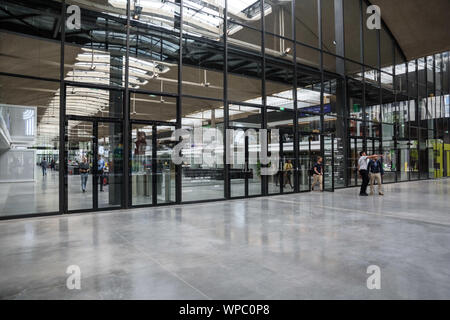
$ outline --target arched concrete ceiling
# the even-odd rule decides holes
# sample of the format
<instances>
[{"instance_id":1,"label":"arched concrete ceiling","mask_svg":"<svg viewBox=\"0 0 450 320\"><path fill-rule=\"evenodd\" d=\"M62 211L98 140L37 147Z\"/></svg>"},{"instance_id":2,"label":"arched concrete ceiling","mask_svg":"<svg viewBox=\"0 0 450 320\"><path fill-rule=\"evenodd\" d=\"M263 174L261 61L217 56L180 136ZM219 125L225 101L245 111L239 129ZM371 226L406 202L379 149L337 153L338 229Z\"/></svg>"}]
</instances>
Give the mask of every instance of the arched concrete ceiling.
<instances>
[{"instance_id":1,"label":"arched concrete ceiling","mask_svg":"<svg viewBox=\"0 0 450 320\"><path fill-rule=\"evenodd\" d=\"M406 56L408 60L418 58L432 54L450 50L450 0L370 0L371 3L380 7L382 18L394 36Z\"/></svg>"}]
</instances>

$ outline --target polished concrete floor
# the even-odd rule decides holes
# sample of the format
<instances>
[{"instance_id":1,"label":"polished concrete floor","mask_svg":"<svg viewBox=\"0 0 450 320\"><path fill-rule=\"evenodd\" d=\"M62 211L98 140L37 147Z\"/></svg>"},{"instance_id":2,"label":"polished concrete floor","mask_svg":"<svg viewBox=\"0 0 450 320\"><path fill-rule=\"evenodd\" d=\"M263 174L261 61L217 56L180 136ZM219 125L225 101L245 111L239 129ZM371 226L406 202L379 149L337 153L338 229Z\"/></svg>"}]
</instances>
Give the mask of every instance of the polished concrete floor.
<instances>
[{"instance_id":1,"label":"polished concrete floor","mask_svg":"<svg viewBox=\"0 0 450 320\"><path fill-rule=\"evenodd\" d=\"M356 189L347 189L329 193L318 192L189 205L105 212L5 221L0 222L0 298L7 299L450 299L450 179L435 180L385 185L386 196L358 197ZM78 265L81 271L81 290L69 290L66 286L68 265ZM371 265L379 266L381 273L381 290L367 289L367 268Z\"/></svg>"}]
</instances>

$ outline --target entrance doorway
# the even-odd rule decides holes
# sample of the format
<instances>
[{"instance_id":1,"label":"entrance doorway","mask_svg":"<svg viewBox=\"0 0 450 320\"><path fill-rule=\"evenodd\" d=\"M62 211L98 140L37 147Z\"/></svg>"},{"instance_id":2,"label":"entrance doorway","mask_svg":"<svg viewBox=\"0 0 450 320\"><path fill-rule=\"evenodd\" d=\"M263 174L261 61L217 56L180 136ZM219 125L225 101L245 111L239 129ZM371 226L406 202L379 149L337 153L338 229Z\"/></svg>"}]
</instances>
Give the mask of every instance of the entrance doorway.
<instances>
[{"instance_id":1,"label":"entrance doorway","mask_svg":"<svg viewBox=\"0 0 450 320\"><path fill-rule=\"evenodd\" d=\"M108 121L88 119L77 116L67 116L66 126L65 165L65 190L67 202L67 210L71 212L119 207L123 206L122 200L123 196L123 131L120 121Z\"/></svg>"},{"instance_id":2,"label":"entrance doorway","mask_svg":"<svg viewBox=\"0 0 450 320\"><path fill-rule=\"evenodd\" d=\"M230 192L232 198L247 197L261 195L262 193L261 164L259 160L260 143L259 140L259 130L253 128L229 127L235 131L233 145L233 160L230 165L229 175L230 183Z\"/></svg>"},{"instance_id":3,"label":"entrance doorway","mask_svg":"<svg viewBox=\"0 0 450 320\"><path fill-rule=\"evenodd\" d=\"M176 180L175 165L172 161L172 151L176 143L170 138L175 129L174 123L168 123L145 121L133 121L131 128L131 177L130 181L131 185L131 203L133 206L175 203L176 199Z\"/></svg>"},{"instance_id":4,"label":"entrance doorway","mask_svg":"<svg viewBox=\"0 0 450 320\"><path fill-rule=\"evenodd\" d=\"M321 155L320 138L320 134L311 133L299 132L299 169L298 171L299 191L310 191L311 189L312 179L311 170L314 164Z\"/></svg>"},{"instance_id":5,"label":"entrance doorway","mask_svg":"<svg viewBox=\"0 0 450 320\"><path fill-rule=\"evenodd\" d=\"M359 186L362 182L360 175L359 177L358 166L359 154L364 148L363 142L363 138L357 137L350 137L350 154L348 160L348 186Z\"/></svg>"}]
</instances>

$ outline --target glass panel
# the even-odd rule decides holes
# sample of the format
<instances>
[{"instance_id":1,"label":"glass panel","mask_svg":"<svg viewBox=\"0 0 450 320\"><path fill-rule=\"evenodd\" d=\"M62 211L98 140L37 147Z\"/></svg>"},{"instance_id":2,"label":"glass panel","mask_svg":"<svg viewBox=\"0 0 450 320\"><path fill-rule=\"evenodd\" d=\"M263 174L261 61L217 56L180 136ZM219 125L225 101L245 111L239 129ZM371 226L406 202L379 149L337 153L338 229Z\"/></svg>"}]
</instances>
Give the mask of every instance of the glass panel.
<instances>
[{"instance_id":1,"label":"glass panel","mask_svg":"<svg viewBox=\"0 0 450 320\"><path fill-rule=\"evenodd\" d=\"M335 13L334 0L322 0L321 3L322 13L321 11L322 19L322 42L323 50L336 54L336 40L335 33L336 35L335 28L336 30L335 23Z\"/></svg>"},{"instance_id":2,"label":"glass panel","mask_svg":"<svg viewBox=\"0 0 450 320\"><path fill-rule=\"evenodd\" d=\"M262 128L262 107L251 107L247 106L230 104L229 107L230 126L237 127L258 128Z\"/></svg>"},{"instance_id":3,"label":"glass panel","mask_svg":"<svg viewBox=\"0 0 450 320\"><path fill-rule=\"evenodd\" d=\"M393 74L394 60L394 52L393 41L391 37L389 35L386 29L383 27L380 31L380 39L381 67L382 71L392 74Z\"/></svg>"},{"instance_id":4,"label":"glass panel","mask_svg":"<svg viewBox=\"0 0 450 320\"><path fill-rule=\"evenodd\" d=\"M157 92L177 93L178 89L179 35L177 24L173 21L179 18L179 5L172 2L168 2L143 1L139 5L142 9L141 19L137 22L132 22L130 30L129 48L129 88L140 89ZM160 14L154 14L155 10ZM171 7L173 11L169 11Z\"/></svg>"},{"instance_id":5,"label":"glass panel","mask_svg":"<svg viewBox=\"0 0 450 320\"><path fill-rule=\"evenodd\" d=\"M434 71L434 56L428 56L426 59L426 66L427 92L427 96L434 96L435 94L435 90Z\"/></svg>"},{"instance_id":6,"label":"glass panel","mask_svg":"<svg viewBox=\"0 0 450 320\"><path fill-rule=\"evenodd\" d=\"M378 29L370 29L367 27L366 20L369 16L366 12L367 12L367 4L363 0L363 24L364 46L364 64L368 65L377 69L378 65L378 46L377 35Z\"/></svg>"},{"instance_id":7,"label":"glass panel","mask_svg":"<svg viewBox=\"0 0 450 320\"><path fill-rule=\"evenodd\" d=\"M292 0L288 0L281 2L277 3L273 3L266 1L265 5L270 7L271 11L265 18L265 31L283 37L291 39L293 38L292 31Z\"/></svg>"},{"instance_id":8,"label":"glass panel","mask_svg":"<svg viewBox=\"0 0 450 320\"><path fill-rule=\"evenodd\" d=\"M430 179L435 178L435 176L439 170L439 165L436 161L435 154L436 143L436 139L434 139L434 131L432 130L428 130L428 135L426 144L427 148L428 162L428 178Z\"/></svg>"},{"instance_id":9,"label":"glass panel","mask_svg":"<svg viewBox=\"0 0 450 320\"><path fill-rule=\"evenodd\" d=\"M152 180L153 174L152 175L153 161L152 126L150 125L133 124L131 132L132 137L131 150L131 178L132 200L132 205L137 205L152 204L153 196Z\"/></svg>"},{"instance_id":10,"label":"glass panel","mask_svg":"<svg viewBox=\"0 0 450 320\"><path fill-rule=\"evenodd\" d=\"M443 74L442 63L443 62L442 55L440 54L436 54L434 55L435 61L435 74L436 80L435 85L436 95L441 95L442 85L442 78Z\"/></svg>"},{"instance_id":11,"label":"glass panel","mask_svg":"<svg viewBox=\"0 0 450 320\"><path fill-rule=\"evenodd\" d=\"M315 114L305 113L301 111L299 111L298 120L298 127L300 132L303 133L307 134L312 133L316 133L320 132L320 114Z\"/></svg>"},{"instance_id":12,"label":"glass panel","mask_svg":"<svg viewBox=\"0 0 450 320\"><path fill-rule=\"evenodd\" d=\"M227 2L227 10L229 22L235 22L252 27L256 29L261 30L262 29L261 8L261 0L241 0L237 1L233 0ZM264 6L264 16L268 16L271 12L271 6L267 2ZM234 29L229 29L228 33L233 33Z\"/></svg>"},{"instance_id":13,"label":"glass panel","mask_svg":"<svg viewBox=\"0 0 450 320\"><path fill-rule=\"evenodd\" d=\"M310 155L310 136L304 135L299 134L299 169L298 173L299 189L301 191L309 191L310 187L311 179L310 170L313 164L312 161L314 160Z\"/></svg>"},{"instance_id":14,"label":"glass panel","mask_svg":"<svg viewBox=\"0 0 450 320\"><path fill-rule=\"evenodd\" d=\"M176 122L176 106L177 100L176 98L166 97L150 94L145 94L130 92L130 115L131 119L150 120L172 122Z\"/></svg>"},{"instance_id":15,"label":"glass panel","mask_svg":"<svg viewBox=\"0 0 450 320\"><path fill-rule=\"evenodd\" d=\"M293 148L294 142L294 136L291 128L284 128L280 130L280 140L282 144L282 148L283 152L281 154L280 152L281 164L279 173L282 174L283 192L286 193L294 192L294 184L295 160L295 156Z\"/></svg>"},{"instance_id":16,"label":"glass panel","mask_svg":"<svg viewBox=\"0 0 450 320\"><path fill-rule=\"evenodd\" d=\"M365 127L364 129L363 123L362 121L354 120L349 120L349 136L351 136L362 137L364 133Z\"/></svg>"},{"instance_id":17,"label":"glass panel","mask_svg":"<svg viewBox=\"0 0 450 320\"><path fill-rule=\"evenodd\" d=\"M223 66L224 60L223 49L207 42L196 41L189 39L184 40L183 53L183 63L182 82L183 86L182 91L185 95L201 96L211 98L223 99Z\"/></svg>"},{"instance_id":18,"label":"glass panel","mask_svg":"<svg viewBox=\"0 0 450 320\"><path fill-rule=\"evenodd\" d=\"M408 68L408 96L411 97L417 97L417 78L416 65L416 61L411 61L407 64Z\"/></svg>"},{"instance_id":19,"label":"glass panel","mask_svg":"<svg viewBox=\"0 0 450 320\"><path fill-rule=\"evenodd\" d=\"M317 0L304 0L300 1L295 1L295 11L296 33L296 41L318 48L319 47L318 26L318 11Z\"/></svg>"},{"instance_id":20,"label":"glass panel","mask_svg":"<svg viewBox=\"0 0 450 320\"><path fill-rule=\"evenodd\" d=\"M228 56L228 97L230 101L253 103L261 104L262 88L262 59L258 58L254 59L250 59L240 54L230 52Z\"/></svg>"},{"instance_id":21,"label":"glass panel","mask_svg":"<svg viewBox=\"0 0 450 320\"><path fill-rule=\"evenodd\" d=\"M268 62L270 58L273 61L274 58L281 62L281 59L287 61L292 62L294 57L294 44L293 42L280 37L275 36L265 33L265 55ZM266 65L266 74L266 78L269 78L273 75L269 72L267 71L271 68ZM293 72L293 66L289 66L289 71ZM282 65L280 64L276 67L281 67ZM273 76L277 76L276 72Z\"/></svg>"},{"instance_id":22,"label":"glass panel","mask_svg":"<svg viewBox=\"0 0 450 320\"><path fill-rule=\"evenodd\" d=\"M10 77L0 76L0 217L23 214L32 214L59 211L59 182L58 178L59 160L59 99L53 100L54 95L58 90L60 83Z\"/></svg>"},{"instance_id":23,"label":"glass panel","mask_svg":"<svg viewBox=\"0 0 450 320\"><path fill-rule=\"evenodd\" d=\"M183 33L200 38L205 38L217 41L223 41L223 32L224 14L225 0L206 1L184 0L183 2ZM156 0L155 9L161 9L161 3ZM229 10L234 10L229 3Z\"/></svg>"},{"instance_id":24,"label":"glass panel","mask_svg":"<svg viewBox=\"0 0 450 320\"><path fill-rule=\"evenodd\" d=\"M419 178L419 159L418 146L418 142L417 140L413 140L411 141L410 154L410 179L413 180L418 180Z\"/></svg>"},{"instance_id":25,"label":"glass panel","mask_svg":"<svg viewBox=\"0 0 450 320\"><path fill-rule=\"evenodd\" d=\"M279 108L292 110L294 109L293 96L293 80L294 76L293 67L291 63L281 66L276 65L272 63L266 63L266 102L267 106L279 107Z\"/></svg>"},{"instance_id":26,"label":"glass panel","mask_svg":"<svg viewBox=\"0 0 450 320\"><path fill-rule=\"evenodd\" d=\"M66 91L66 114L71 115L98 117L122 117L123 97L122 91L116 90L106 90L71 86L67 86ZM59 91L55 95L55 99L59 99Z\"/></svg>"},{"instance_id":27,"label":"glass panel","mask_svg":"<svg viewBox=\"0 0 450 320\"><path fill-rule=\"evenodd\" d=\"M397 146L398 153L399 157L398 156L397 177L398 181L407 181L409 178L409 169L410 165L409 152L409 142L407 141L398 141Z\"/></svg>"},{"instance_id":28,"label":"glass panel","mask_svg":"<svg viewBox=\"0 0 450 320\"><path fill-rule=\"evenodd\" d=\"M334 161L334 188L341 188L345 187L345 169L346 163L345 165L344 150L344 142L346 137L339 136L340 134L339 130L337 130L336 135L334 139L334 155L333 153ZM341 119L340 121L342 122L345 120Z\"/></svg>"},{"instance_id":29,"label":"glass panel","mask_svg":"<svg viewBox=\"0 0 450 320\"><path fill-rule=\"evenodd\" d=\"M325 135L324 137L323 135L324 143L324 162L323 169L324 167L323 180L323 186L324 190L332 191L333 189L333 147L334 139L329 135Z\"/></svg>"},{"instance_id":30,"label":"glass panel","mask_svg":"<svg viewBox=\"0 0 450 320\"><path fill-rule=\"evenodd\" d=\"M60 59L60 29L54 26L59 26L59 17L61 13L61 3L56 1L18 1L2 0L0 3L0 13L1 29L6 30L11 32L0 32L0 70L6 73L10 73L40 77L59 79ZM20 36L17 32L24 33Z\"/></svg>"},{"instance_id":31,"label":"glass panel","mask_svg":"<svg viewBox=\"0 0 450 320\"><path fill-rule=\"evenodd\" d=\"M318 49L314 49L309 47L298 44L296 44L296 62L302 64L316 68L320 68L320 52ZM303 79L301 79L303 77L308 76L308 79L311 75L311 70L307 71L306 70L304 71L309 73L308 74L304 74L303 70L299 73L298 71L298 76L299 78L300 76L300 81L298 81L298 87L302 86ZM314 71L317 72L319 71Z\"/></svg>"},{"instance_id":32,"label":"glass panel","mask_svg":"<svg viewBox=\"0 0 450 320\"><path fill-rule=\"evenodd\" d=\"M228 22L229 26L228 38L227 39L228 43L228 48L229 52L233 52L240 47L245 49L253 53L258 54L262 53L262 49L261 45L262 41L262 32L236 23Z\"/></svg>"},{"instance_id":33,"label":"glass panel","mask_svg":"<svg viewBox=\"0 0 450 320\"><path fill-rule=\"evenodd\" d=\"M261 187L262 183L261 182L261 165L259 156L260 154L261 146L259 138L258 130L251 130L247 133L248 137L248 149L249 155L253 154L248 163L248 168L247 172L248 178L248 195L261 195L262 192Z\"/></svg>"},{"instance_id":34,"label":"glass panel","mask_svg":"<svg viewBox=\"0 0 450 320\"><path fill-rule=\"evenodd\" d=\"M126 2L118 0L111 1L93 2L78 0L67 0L66 5L76 5L81 8L80 13L81 17L79 27L76 24L66 29L65 42L65 79L70 81L108 85L115 86L124 86L126 39ZM136 86L138 82L136 78ZM134 77L132 82L135 82Z\"/></svg>"},{"instance_id":35,"label":"glass panel","mask_svg":"<svg viewBox=\"0 0 450 320\"><path fill-rule=\"evenodd\" d=\"M230 183L231 197L242 197L246 195L245 188L246 180L247 164L246 149L247 145L246 140L246 132L243 130L234 130L232 151L233 153L233 160L230 166Z\"/></svg>"},{"instance_id":36,"label":"glass panel","mask_svg":"<svg viewBox=\"0 0 450 320\"><path fill-rule=\"evenodd\" d=\"M68 209L70 210L89 209L93 209L93 185L94 181L93 168L96 162L94 158L93 131L93 126L92 122L78 121L68 121L67 132L66 147L67 157Z\"/></svg>"},{"instance_id":37,"label":"glass panel","mask_svg":"<svg viewBox=\"0 0 450 320\"><path fill-rule=\"evenodd\" d=\"M234 130L233 161L230 167L230 178L231 196L233 197L246 196L246 179L248 186L248 195L261 195L261 165L259 159L260 146L258 130L252 129L237 130Z\"/></svg>"},{"instance_id":38,"label":"glass panel","mask_svg":"<svg viewBox=\"0 0 450 320\"><path fill-rule=\"evenodd\" d=\"M175 127L169 126L157 126L156 129L157 136L156 137L156 152L157 156L156 161L156 179L157 201L158 204L175 202L176 189L175 188L176 184L175 173L175 166L172 160L172 151L177 142L171 140Z\"/></svg>"},{"instance_id":39,"label":"glass panel","mask_svg":"<svg viewBox=\"0 0 450 320\"><path fill-rule=\"evenodd\" d=\"M187 160L182 166L182 201L195 201L211 199L219 199L224 198L223 143L223 110L221 101L215 101L193 98L182 98L182 129L186 130L185 139L189 139L186 148L182 151Z\"/></svg>"},{"instance_id":40,"label":"glass panel","mask_svg":"<svg viewBox=\"0 0 450 320\"><path fill-rule=\"evenodd\" d=\"M122 197L123 171L123 132L121 123L106 123L100 122L98 125L98 155L97 164L98 168L97 172L99 192L98 195L98 207L102 208L120 206Z\"/></svg>"},{"instance_id":41,"label":"glass panel","mask_svg":"<svg viewBox=\"0 0 450 320\"><path fill-rule=\"evenodd\" d=\"M273 143L270 144L269 152L279 152L279 170L276 175L268 176L268 189L270 194L281 192L280 184L282 184L285 192L291 192L293 189L293 178L292 174L294 170L293 153L293 131L292 133L294 113L290 110L283 110L267 109L267 129L278 129L280 137L279 140L283 145L283 152L280 151L280 146Z\"/></svg>"},{"instance_id":42,"label":"glass panel","mask_svg":"<svg viewBox=\"0 0 450 320\"><path fill-rule=\"evenodd\" d=\"M450 90L449 86L449 82L450 76L449 78L450 68L450 57L449 52L445 52L442 54L443 64L443 86L442 86L444 94L448 94Z\"/></svg>"},{"instance_id":43,"label":"glass panel","mask_svg":"<svg viewBox=\"0 0 450 320\"><path fill-rule=\"evenodd\" d=\"M393 139L392 133L384 133L387 132L393 130L387 127L392 127L393 126L383 125L383 159L382 159L384 171L383 182L387 183L391 182L395 182L395 177L397 169L396 152L395 147L395 143Z\"/></svg>"},{"instance_id":44,"label":"glass panel","mask_svg":"<svg viewBox=\"0 0 450 320\"><path fill-rule=\"evenodd\" d=\"M361 43L360 27L361 19L360 15L361 13L360 4L360 0L343 0L344 8L344 17L345 49L345 53L346 57L357 62L361 62L361 49L360 51Z\"/></svg>"},{"instance_id":45,"label":"glass panel","mask_svg":"<svg viewBox=\"0 0 450 320\"><path fill-rule=\"evenodd\" d=\"M350 146L350 150L348 158L347 172L348 176L348 186L355 186L356 184L356 180L358 175L357 168L357 164L359 157L359 152L357 149L356 139L355 139L350 138L349 141Z\"/></svg>"},{"instance_id":46,"label":"glass panel","mask_svg":"<svg viewBox=\"0 0 450 320\"><path fill-rule=\"evenodd\" d=\"M362 82L348 77L347 85L348 91L347 89L348 99L348 107L351 118L359 119L363 118L362 108L363 100L363 89Z\"/></svg>"}]
</instances>

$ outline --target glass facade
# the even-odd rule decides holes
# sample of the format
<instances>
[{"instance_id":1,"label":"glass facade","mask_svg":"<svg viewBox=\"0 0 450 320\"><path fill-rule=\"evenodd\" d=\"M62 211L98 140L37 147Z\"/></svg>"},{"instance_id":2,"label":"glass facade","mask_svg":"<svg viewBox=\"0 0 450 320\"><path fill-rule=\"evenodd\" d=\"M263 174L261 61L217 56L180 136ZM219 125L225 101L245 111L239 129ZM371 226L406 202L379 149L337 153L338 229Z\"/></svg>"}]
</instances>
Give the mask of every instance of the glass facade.
<instances>
[{"instance_id":1,"label":"glass facade","mask_svg":"<svg viewBox=\"0 0 450 320\"><path fill-rule=\"evenodd\" d=\"M361 182L356 170L358 155L361 150L384 155L385 183L444 177L450 173L449 98L449 51L408 61L385 24L377 31L366 28L367 0L291 0L278 2L259 0L110 0L81 1L3 0L0 7L0 218L160 205L311 191L310 168L320 155L324 160L324 191L353 186ZM279 130L279 141L269 141L269 153L279 152L279 173L270 176L262 175L263 165L259 156L252 158L260 149L262 129ZM232 150L216 145L213 149L214 161L205 161L213 142L226 140L228 129L234 129ZM173 162L172 155L180 140L186 147L181 165ZM230 164L225 161L231 151L242 151L242 157ZM175 129L182 129L183 134L174 140Z\"/></svg>"}]
</instances>

